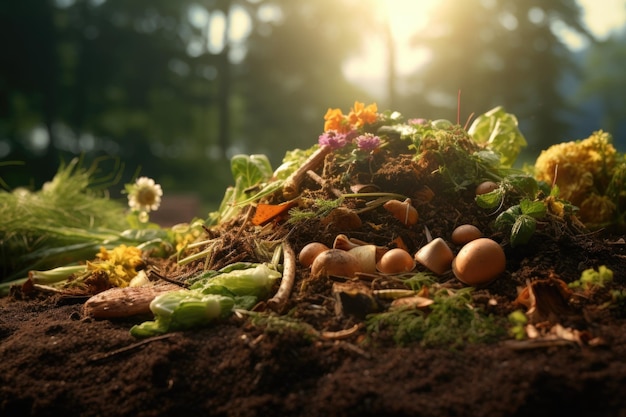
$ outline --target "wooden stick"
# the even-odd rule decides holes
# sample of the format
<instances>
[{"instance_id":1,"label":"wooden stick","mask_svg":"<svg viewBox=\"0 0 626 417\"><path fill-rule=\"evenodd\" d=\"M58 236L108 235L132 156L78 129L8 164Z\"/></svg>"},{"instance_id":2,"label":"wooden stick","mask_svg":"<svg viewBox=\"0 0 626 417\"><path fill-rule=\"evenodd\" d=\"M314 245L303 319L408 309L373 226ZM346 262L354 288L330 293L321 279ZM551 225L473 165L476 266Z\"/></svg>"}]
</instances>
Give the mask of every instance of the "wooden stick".
<instances>
[{"instance_id":1,"label":"wooden stick","mask_svg":"<svg viewBox=\"0 0 626 417\"><path fill-rule=\"evenodd\" d=\"M331 152L332 148L328 145L324 145L319 148L295 171L286 179L283 185L283 197L290 200L298 196L300 185L303 179L307 175L307 171L316 169L321 165L327 155Z\"/></svg>"},{"instance_id":2,"label":"wooden stick","mask_svg":"<svg viewBox=\"0 0 626 417\"><path fill-rule=\"evenodd\" d=\"M296 256L294 251L288 242L284 241L283 244L283 255L284 259L283 264L283 274L279 288L274 296L267 302L267 306L273 310L280 313L284 307L292 291L295 282L296 266Z\"/></svg>"}]
</instances>

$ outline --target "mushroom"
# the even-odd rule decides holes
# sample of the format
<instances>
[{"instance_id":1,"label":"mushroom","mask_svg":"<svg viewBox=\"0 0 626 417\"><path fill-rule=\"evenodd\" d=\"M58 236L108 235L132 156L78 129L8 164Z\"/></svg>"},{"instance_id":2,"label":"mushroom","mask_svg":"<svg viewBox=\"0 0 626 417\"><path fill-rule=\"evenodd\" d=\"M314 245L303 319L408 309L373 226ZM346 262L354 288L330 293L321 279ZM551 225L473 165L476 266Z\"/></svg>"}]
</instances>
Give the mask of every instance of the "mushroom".
<instances>
[{"instance_id":1,"label":"mushroom","mask_svg":"<svg viewBox=\"0 0 626 417\"><path fill-rule=\"evenodd\" d=\"M478 238L464 245L452 262L452 269L454 274L459 281L471 286L482 286L492 281L505 271L506 267L506 260L504 251L500 245L492 239L486 238Z\"/></svg>"},{"instance_id":2,"label":"mushroom","mask_svg":"<svg viewBox=\"0 0 626 417\"><path fill-rule=\"evenodd\" d=\"M329 249L326 245L320 242L310 242L302 248L300 252L298 257L300 264L306 267L310 267L317 256L321 253Z\"/></svg>"},{"instance_id":3,"label":"mushroom","mask_svg":"<svg viewBox=\"0 0 626 417\"><path fill-rule=\"evenodd\" d=\"M376 266L378 271L385 274L394 274L408 272L414 269L416 263L410 253L400 248L393 248L384 253L380 258Z\"/></svg>"},{"instance_id":4,"label":"mushroom","mask_svg":"<svg viewBox=\"0 0 626 417\"><path fill-rule=\"evenodd\" d=\"M433 272L439 275L443 274L449 270L454 257L454 254L446 242L441 238L435 238L424 246L420 248L414 256L415 260Z\"/></svg>"},{"instance_id":5,"label":"mushroom","mask_svg":"<svg viewBox=\"0 0 626 417\"><path fill-rule=\"evenodd\" d=\"M476 226L469 224L461 225L454 229L451 235L451 241L455 244L459 245L463 245L471 241L482 237L482 232Z\"/></svg>"},{"instance_id":6,"label":"mushroom","mask_svg":"<svg viewBox=\"0 0 626 417\"><path fill-rule=\"evenodd\" d=\"M383 204L384 209L391 213L396 219L400 221L404 224L408 226L416 224L418 220L418 213L411 203L411 200L408 198L401 202L398 200L390 200Z\"/></svg>"},{"instance_id":7,"label":"mushroom","mask_svg":"<svg viewBox=\"0 0 626 417\"><path fill-rule=\"evenodd\" d=\"M355 276L357 272L362 272L362 267L356 257L348 251L337 249L329 249L322 252L316 257L311 266L311 277L315 279L323 277L336 276L347 277L351 278Z\"/></svg>"}]
</instances>

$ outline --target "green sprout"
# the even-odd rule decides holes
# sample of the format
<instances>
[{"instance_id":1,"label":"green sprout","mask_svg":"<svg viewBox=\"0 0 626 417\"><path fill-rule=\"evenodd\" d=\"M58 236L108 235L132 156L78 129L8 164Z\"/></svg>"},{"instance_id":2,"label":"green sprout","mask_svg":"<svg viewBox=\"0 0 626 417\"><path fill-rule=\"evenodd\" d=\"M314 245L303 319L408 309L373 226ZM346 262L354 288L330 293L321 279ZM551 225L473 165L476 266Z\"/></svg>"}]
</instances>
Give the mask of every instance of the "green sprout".
<instances>
[{"instance_id":1,"label":"green sprout","mask_svg":"<svg viewBox=\"0 0 626 417\"><path fill-rule=\"evenodd\" d=\"M571 282L568 286L571 288L579 288L585 291L590 291L599 288L601 288L613 280L613 271L602 264L597 270L590 268L583 271L579 280Z\"/></svg>"},{"instance_id":2,"label":"green sprout","mask_svg":"<svg viewBox=\"0 0 626 417\"><path fill-rule=\"evenodd\" d=\"M528 321L527 317L521 310L516 310L509 314L508 319L512 326L509 330L509 334L517 340L522 340L526 338L526 333L525 326Z\"/></svg>"}]
</instances>

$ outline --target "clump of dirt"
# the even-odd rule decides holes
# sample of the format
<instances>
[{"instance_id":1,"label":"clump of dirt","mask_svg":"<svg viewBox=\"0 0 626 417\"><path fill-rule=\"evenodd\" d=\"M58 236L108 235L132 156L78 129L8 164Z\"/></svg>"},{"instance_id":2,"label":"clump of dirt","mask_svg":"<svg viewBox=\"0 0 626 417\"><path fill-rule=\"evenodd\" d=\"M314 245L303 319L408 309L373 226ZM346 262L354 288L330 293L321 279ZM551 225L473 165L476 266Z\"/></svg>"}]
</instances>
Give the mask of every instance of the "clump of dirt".
<instances>
[{"instance_id":1,"label":"clump of dirt","mask_svg":"<svg viewBox=\"0 0 626 417\"><path fill-rule=\"evenodd\" d=\"M476 205L474 188L478 179L466 184L442 170L442 157L450 167L465 148L426 143L419 157L400 145L381 149L367 158L347 163L331 151L315 172L303 179L298 205L288 213L256 225L250 222L252 207L228 222L207 231L207 236L219 242L209 258L181 266L172 259L146 259L153 280L163 278L184 284L185 278L202 269L217 269L235 262L266 262L258 246L286 241L297 254L308 242L319 241L331 247L338 234L389 249L402 246L412 254L434 237L442 237L456 254L461 248L450 241L451 232L461 224L473 224L505 249L506 271L485 287L470 289L448 272L437 276L418 263L410 275L422 273L432 284L419 294L427 299L435 289L466 294L464 305L446 307L490 322L470 321L487 327L477 327L458 340L423 334L409 327L399 336L393 321L441 317L441 310L419 309L374 325L362 311L337 308L341 300L333 290L336 283L358 282L369 290L408 289L407 275L361 274L355 278L335 277L314 280L309 269L298 263L293 290L278 313L261 301L249 315L238 314L207 327L138 340L129 335L129 328L151 317L97 320L82 315L86 296L18 290L0 301L3 313L0 317L0 413L4 415L157 416L184 413L221 416L293 415L304 416L333 415L525 416L567 413L575 415L616 416L625 414L626 337L623 331L626 314L626 243L621 235L604 230L586 231L572 217L540 221L528 244L512 246L508 235L494 226L495 217L508 206L487 210ZM362 189L408 197L420 215L416 224L406 225L384 209L376 194L358 193ZM603 287L586 292L561 292L557 289L579 279L583 270L609 267L615 277ZM529 315L535 337L516 341L510 332L509 314L537 307L525 291L540 300L543 314ZM373 313L386 313L392 301L374 297ZM357 223L332 212L339 206L359 215ZM463 323L450 321L448 334Z\"/></svg>"}]
</instances>

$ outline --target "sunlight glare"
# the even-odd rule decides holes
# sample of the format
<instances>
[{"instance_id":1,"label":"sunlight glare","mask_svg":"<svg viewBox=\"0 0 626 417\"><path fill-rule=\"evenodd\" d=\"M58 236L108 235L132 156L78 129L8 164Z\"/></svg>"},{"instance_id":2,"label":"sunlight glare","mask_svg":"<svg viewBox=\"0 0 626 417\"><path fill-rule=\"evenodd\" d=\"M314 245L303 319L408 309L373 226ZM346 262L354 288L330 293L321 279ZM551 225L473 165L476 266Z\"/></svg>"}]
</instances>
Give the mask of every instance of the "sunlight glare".
<instances>
[{"instance_id":1,"label":"sunlight glare","mask_svg":"<svg viewBox=\"0 0 626 417\"><path fill-rule=\"evenodd\" d=\"M396 71L398 76L410 74L430 60L430 51L424 48L418 48L410 45L411 37L419 30L423 29L428 23L428 16L439 0L377 0L375 4L379 9L378 14L389 23L396 53ZM369 93L379 96L384 95L383 87L380 82L382 76L386 73L388 68L386 44L382 33L372 33L366 43L367 49L366 53L353 56L345 62L343 69L344 75L349 79L361 84L369 85Z\"/></svg>"}]
</instances>

